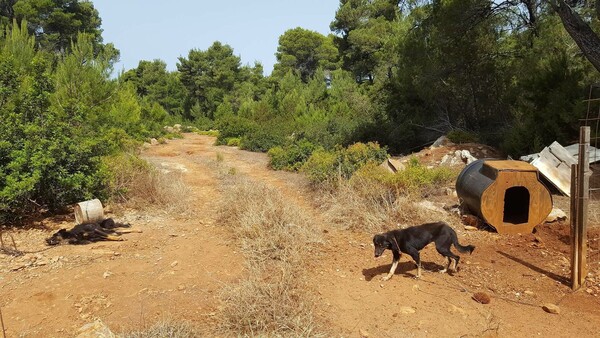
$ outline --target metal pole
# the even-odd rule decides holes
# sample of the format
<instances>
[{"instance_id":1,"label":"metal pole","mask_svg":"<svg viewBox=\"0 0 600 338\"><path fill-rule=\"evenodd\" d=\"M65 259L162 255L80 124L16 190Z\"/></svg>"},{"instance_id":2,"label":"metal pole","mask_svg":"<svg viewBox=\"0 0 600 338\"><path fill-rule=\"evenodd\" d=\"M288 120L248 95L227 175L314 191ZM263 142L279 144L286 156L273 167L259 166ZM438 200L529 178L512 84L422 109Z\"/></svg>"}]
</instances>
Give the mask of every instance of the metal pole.
<instances>
[{"instance_id":1,"label":"metal pole","mask_svg":"<svg viewBox=\"0 0 600 338\"><path fill-rule=\"evenodd\" d=\"M571 178L570 201L570 218L571 260L571 286L574 291L580 287L578 281L578 273L579 262L577 233L578 235L577 210L577 164L571 164Z\"/></svg>"},{"instance_id":2,"label":"metal pole","mask_svg":"<svg viewBox=\"0 0 600 338\"><path fill-rule=\"evenodd\" d=\"M577 222L578 226L576 228L577 232L576 236L578 248L577 252L578 258L577 280L579 287L585 283L585 279L587 275L587 217L589 198L589 180L590 176L589 159L590 127L585 126L580 128L580 136L578 164L577 191Z\"/></svg>"}]
</instances>

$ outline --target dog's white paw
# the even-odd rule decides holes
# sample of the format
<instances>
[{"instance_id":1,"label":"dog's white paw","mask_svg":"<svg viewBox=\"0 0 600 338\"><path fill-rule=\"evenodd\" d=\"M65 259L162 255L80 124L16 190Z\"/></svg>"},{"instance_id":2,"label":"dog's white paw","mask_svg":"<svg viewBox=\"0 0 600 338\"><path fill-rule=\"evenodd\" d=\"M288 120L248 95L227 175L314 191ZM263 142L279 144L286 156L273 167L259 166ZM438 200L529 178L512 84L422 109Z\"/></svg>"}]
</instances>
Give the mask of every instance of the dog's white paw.
<instances>
[{"instance_id":1,"label":"dog's white paw","mask_svg":"<svg viewBox=\"0 0 600 338\"><path fill-rule=\"evenodd\" d=\"M438 273L446 273L447 271L447 269L443 269L438 271L440 272Z\"/></svg>"},{"instance_id":2,"label":"dog's white paw","mask_svg":"<svg viewBox=\"0 0 600 338\"><path fill-rule=\"evenodd\" d=\"M392 277L390 276L385 276L381 278L382 281L386 281L390 279Z\"/></svg>"}]
</instances>

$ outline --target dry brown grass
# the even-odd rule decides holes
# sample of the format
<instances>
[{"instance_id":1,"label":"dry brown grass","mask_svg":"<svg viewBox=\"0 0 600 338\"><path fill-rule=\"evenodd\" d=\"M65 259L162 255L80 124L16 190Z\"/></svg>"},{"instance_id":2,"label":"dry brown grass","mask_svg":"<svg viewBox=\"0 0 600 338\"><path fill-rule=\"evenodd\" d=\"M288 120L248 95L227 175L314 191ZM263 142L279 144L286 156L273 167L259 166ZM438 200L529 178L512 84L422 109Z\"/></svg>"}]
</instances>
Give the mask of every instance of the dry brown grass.
<instances>
[{"instance_id":1,"label":"dry brown grass","mask_svg":"<svg viewBox=\"0 0 600 338\"><path fill-rule=\"evenodd\" d=\"M325 209L324 213L329 222L339 225L343 229L347 229L372 233L390 230L394 228L434 221L445 221L449 223L457 223L457 218L445 213L433 212L419 205L422 200L421 196L417 194L403 194L393 190L387 186L367 178L354 177L350 180L338 182L336 189L327 189L318 191L320 205Z\"/></svg>"},{"instance_id":2,"label":"dry brown grass","mask_svg":"<svg viewBox=\"0 0 600 338\"><path fill-rule=\"evenodd\" d=\"M226 286L220 295L224 305L220 316L222 333L240 336L318 336L317 327L312 313L313 298L304 281L305 271L303 260L308 254L311 244L321 240L318 232L312 222L292 202L288 201L276 190L265 185L236 176L229 176L226 180L225 196L220 214L221 221L232 229L235 237L239 240L246 262L248 277L238 283Z\"/></svg>"},{"instance_id":3,"label":"dry brown grass","mask_svg":"<svg viewBox=\"0 0 600 338\"><path fill-rule=\"evenodd\" d=\"M221 298L225 304L222 311L221 330L235 336L258 336L313 337L319 335L312 311L314 306L314 298L305 289L303 278L299 278L298 273L288 268L280 268L277 272L274 268L268 273L258 270L250 269L250 276L236 284L227 285L221 292Z\"/></svg>"},{"instance_id":4,"label":"dry brown grass","mask_svg":"<svg viewBox=\"0 0 600 338\"><path fill-rule=\"evenodd\" d=\"M182 321L166 320L162 320L143 330L124 333L118 336L125 338L163 338L167 337L172 338L188 338L199 337L201 336L194 328L191 324Z\"/></svg>"},{"instance_id":5,"label":"dry brown grass","mask_svg":"<svg viewBox=\"0 0 600 338\"><path fill-rule=\"evenodd\" d=\"M112 175L110 184L112 196L110 202L118 208L130 208L144 210L156 208L169 214L192 214L190 188L183 183L182 173L177 171L164 172L157 169L145 161L133 155L123 154L116 157L107 159L107 164L111 169Z\"/></svg>"},{"instance_id":6,"label":"dry brown grass","mask_svg":"<svg viewBox=\"0 0 600 338\"><path fill-rule=\"evenodd\" d=\"M371 180L363 179L339 182L337 189L321 192L321 204L325 210L325 215L329 222L339 225L342 229L359 230L370 232L377 232L388 229L390 225L423 218L421 210L408 198L399 198L395 192Z\"/></svg>"}]
</instances>

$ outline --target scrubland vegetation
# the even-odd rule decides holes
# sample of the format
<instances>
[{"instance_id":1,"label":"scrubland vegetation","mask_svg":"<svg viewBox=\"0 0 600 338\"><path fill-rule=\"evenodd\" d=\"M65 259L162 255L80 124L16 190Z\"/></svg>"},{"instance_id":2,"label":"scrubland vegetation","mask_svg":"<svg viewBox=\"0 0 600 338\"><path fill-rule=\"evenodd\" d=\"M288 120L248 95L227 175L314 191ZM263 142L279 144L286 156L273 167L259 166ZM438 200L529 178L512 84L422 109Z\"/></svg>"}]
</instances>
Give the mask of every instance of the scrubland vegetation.
<instances>
[{"instance_id":1,"label":"scrubland vegetation","mask_svg":"<svg viewBox=\"0 0 600 338\"><path fill-rule=\"evenodd\" d=\"M166 132L162 127L176 123L198 127L217 137L217 143L255 151L269 152L273 169L301 170L318 183L336 176L347 178L356 170L354 143L378 144L381 150L370 159L381 160L385 151L395 154L412 152L445 133L458 142L477 141L495 146L514 156L538 150L555 140L566 144L576 138L578 122L584 112L588 85L598 80L593 52L581 51L561 23L561 3L532 2L532 8L511 2L469 1L342 1L331 23L332 35L326 36L298 27L282 33L276 53L277 63L271 75L265 77L261 63L242 65L232 46L216 42L205 50L194 49L178 60L176 71L167 71L164 60L140 61L138 67L115 76L112 66L119 56L118 46L103 43L100 17L90 1L75 1L72 6L60 1L51 1L43 6L34 5L35 1L13 0L1 7L0 66L1 72L0 113L2 120L0 148L0 218L13 223L34 211L56 211L68 204L93 197L125 197L123 188L110 187L115 168L105 160L122 152L135 153L134 149L153 136L162 142L175 134ZM586 3L575 3L575 15L585 19L592 29L598 28L597 16ZM411 189L405 184L379 178L399 189Z\"/></svg>"},{"instance_id":2,"label":"scrubland vegetation","mask_svg":"<svg viewBox=\"0 0 600 338\"><path fill-rule=\"evenodd\" d=\"M564 144L576 139L589 84L600 81L593 50L580 49L562 25L564 1L520 1L458 0L434 1L342 0L331 25L332 34L327 36L298 27L282 33L276 53L277 63L271 75L265 76L261 63L243 66L233 47L217 41L205 50L194 49L178 60L176 71L168 71L164 60L142 60L136 68L115 75L112 68L119 56L118 46L103 43L99 15L91 2L50 0L39 6L32 0L10 0L0 7L0 223L18 225L29 216L43 212L57 213L74 202L94 198L138 208L153 205L175 210L183 205L176 196L185 196L185 186L162 179L160 173L138 158L140 146L154 137L159 144L179 135L165 130L164 126L179 123L215 137L217 144L268 153L271 169L301 172L323 198L324 217L346 229L381 230L384 224L425 219L413 202L455 179L457 172L447 168L427 168L413 158L405 170L392 174L377 166L391 154L407 154L429 144L442 134L458 143L479 141L516 156L540 150L554 140ZM315 336L321 332L311 312L311 290L306 290L303 280L303 260L312 244L321 241L310 219L269 187L237 177L233 168L226 180L227 192L220 221L234 231L246 261L246 279L224 288L221 331L242 336ZM574 14L598 33L598 15L590 2L572 1ZM168 324L150 332L131 335L136 337L177 336Z\"/></svg>"}]
</instances>

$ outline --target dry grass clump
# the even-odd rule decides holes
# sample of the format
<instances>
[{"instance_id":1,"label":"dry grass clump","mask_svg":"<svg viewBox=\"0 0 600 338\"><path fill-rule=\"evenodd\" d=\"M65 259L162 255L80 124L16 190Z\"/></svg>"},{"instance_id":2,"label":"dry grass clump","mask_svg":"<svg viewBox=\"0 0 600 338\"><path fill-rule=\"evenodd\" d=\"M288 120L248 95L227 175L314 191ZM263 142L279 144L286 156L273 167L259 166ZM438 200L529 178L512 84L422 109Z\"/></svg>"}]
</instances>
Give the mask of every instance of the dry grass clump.
<instances>
[{"instance_id":1,"label":"dry grass clump","mask_svg":"<svg viewBox=\"0 0 600 338\"><path fill-rule=\"evenodd\" d=\"M154 324L150 327L140 331L128 332L118 336L125 338L163 338L167 337L172 338L187 338L200 337L201 335L194 329L192 325L186 322L182 322L171 320L163 320Z\"/></svg>"},{"instance_id":2,"label":"dry grass clump","mask_svg":"<svg viewBox=\"0 0 600 338\"><path fill-rule=\"evenodd\" d=\"M220 213L220 220L234 230L236 238L240 239L244 253L252 264L266 260L267 261L275 260L290 263L300 263L300 257L308 244L321 241L314 226L308 218L291 201L286 201L279 191L257 182L253 182L240 177L230 176L230 181L235 182L225 195Z\"/></svg>"},{"instance_id":3,"label":"dry grass clump","mask_svg":"<svg viewBox=\"0 0 600 338\"><path fill-rule=\"evenodd\" d=\"M313 301L304 281L305 269L302 259L309 253L310 245L320 241L319 233L309 219L290 201L285 200L278 191L265 185L236 176L230 176L226 181L226 193L220 213L220 221L232 228L235 237L239 240L246 262L249 277L236 284L226 286L221 293L221 298L224 304L220 319L223 332L236 335L249 336L316 336L316 327L311 310Z\"/></svg>"},{"instance_id":4,"label":"dry grass clump","mask_svg":"<svg viewBox=\"0 0 600 338\"><path fill-rule=\"evenodd\" d=\"M189 187L182 181L182 173L178 171L163 172L137 156L126 154L122 154L115 157L106 158L105 162L111 173L110 185L111 199L118 207L141 209L159 208L167 213L176 214L189 213L194 209L190 207L192 194Z\"/></svg>"},{"instance_id":5,"label":"dry grass clump","mask_svg":"<svg viewBox=\"0 0 600 338\"><path fill-rule=\"evenodd\" d=\"M416 199L408 195L399 195L391 189L370 179L356 177L351 180L340 183L336 189L327 191L321 196L321 203L325 209L325 215L330 222L339 225L342 229L359 230L370 232L378 232L384 230L389 230L390 225L405 224L415 224L427 220L427 213L415 203Z\"/></svg>"},{"instance_id":6,"label":"dry grass clump","mask_svg":"<svg viewBox=\"0 0 600 338\"><path fill-rule=\"evenodd\" d=\"M304 283L297 273L288 269L282 269L268 273L259 270L251 269L250 276L236 284L227 285L221 292L221 298L224 303L222 314L221 330L240 336L307 337L319 336L312 311L314 300L304 289Z\"/></svg>"},{"instance_id":7,"label":"dry grass clump","mask_svg":"<svg viewBox=\"0 0 600 338\"><path fill-rule=\"evenodd\" d=\"M424 197L437 194L454 181L457 172L447 168L428 168L422 165L415 159L411 159L406 169L393 174L375 165L368 164L361 168L349 179L339 179L333 184L320 186L317 193L329 222L340 225L344 229L374 232L391 229L401 225L412 225L435 220L444 220L451 223L447 214L432 215L432 210L419 204Z\"/></svg>"}]
</instances>

